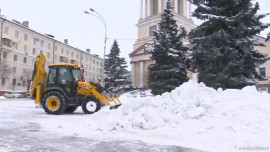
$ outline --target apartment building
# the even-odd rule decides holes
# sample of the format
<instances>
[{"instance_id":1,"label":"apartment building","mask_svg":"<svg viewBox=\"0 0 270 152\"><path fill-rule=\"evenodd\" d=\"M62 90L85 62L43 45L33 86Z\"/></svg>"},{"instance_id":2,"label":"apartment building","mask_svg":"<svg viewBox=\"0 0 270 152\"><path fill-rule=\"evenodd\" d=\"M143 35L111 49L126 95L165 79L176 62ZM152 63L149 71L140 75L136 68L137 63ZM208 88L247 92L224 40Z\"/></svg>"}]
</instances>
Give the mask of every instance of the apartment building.
<instances>
[{"instance_id":1,"label":"apartment building","mask_svg":"<svg viewBox=\"0 0 270 152\"><path fill-rule=\"evenodd\" d=\"M35 59L38 54L44 54L47 60L45 65L48 73L48 65L52 63L56 63L61 62L78 64L83 66L85 70L84 76L87 81L98 82L102 77L103 60L96 55L90 54L90 49L87 49L86 51L78 49L69 45L67 38L62 42L55 40L53 36L48 34L42 34L33 30L29 28L29 22L27 21L21 23L15 20L10 21L4 18L0 17L0 68L0 91L6 91L10 90L19 91L27 91L30 85L32 77L34 66Z\"/></svg>"}]
</instances>

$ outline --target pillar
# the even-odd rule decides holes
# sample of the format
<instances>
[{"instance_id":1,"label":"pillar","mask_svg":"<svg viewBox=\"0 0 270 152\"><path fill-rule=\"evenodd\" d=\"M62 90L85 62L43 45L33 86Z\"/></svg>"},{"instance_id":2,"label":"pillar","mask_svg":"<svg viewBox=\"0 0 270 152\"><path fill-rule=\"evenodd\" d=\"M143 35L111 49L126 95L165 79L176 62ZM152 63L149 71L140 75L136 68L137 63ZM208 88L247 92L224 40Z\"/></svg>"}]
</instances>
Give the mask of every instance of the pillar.
<instances>
[{"instance_id":1,"label":"pillar","mask_svg":"<svg viewBox=\"0 0 270 152\"><path fill-rule=\"evenodd\" d=\"M146 16L149 17L151 14L151 0L147 0L146 10L147 14Z\"/></svg>"},{"instance_id":2,"label":"pillar","mask_svg":"<svg viewBox=\"0 0 270 152\"><path fill-rule=\"evenodd\" d=\"M134 76L135 72L134 63L131 63L131 74L132 86L135 87L135 77Z\"/></svg>"},{"instance_id":3,"label":"pillar","mask_svg":"<svg viewBox=\"0 0 270 152\"><path fill-rule=\"evenodd\" d=\"M143 4L144 0L141 0L140 9L140 19L143 19Z\"/></svg>"},{"instance_id":4,"label":"pillar","mask_svg":"<svg viewBox=\"0 0 270 152\"><path fill-rule=\"evenodd\" d=\"M143 67L144 63L142 62L140 62L140 88L142 88L144 84L144 76L143 78L144 74L144 70Z\"/></svg>"},{"instance_id":5,"label":"pillar","mask_svg":"<svg viewBox=\"0 0 270 152\"><path fill-rule=\"evenodd\" d=\"M162 0L159 0L158 3L159 7L158 8L158 13L162 13Z\"/></svg>"},{"instance_id":6,"label":"pillar","mask_svg":"<svg viewBox=\"0 0 270 152\"><path fill-rule=\"evenodd\" d=\"M192 17L192 10L191 3L189 1L188 3L189 7L188 5L189 9L189 19L193 18Z\"/></svg>"},{"instance_id":7,"label":"pillar","mask_svg":"<svg viewBox=\"0 0 270 152\"><path fill-rule=\"evenodd\" d=\"M178 1L179 0L174 0L174 11L177 15L179 11L178 9L178 4L179 6Z\"/></svg>"},{"instance_id":8,"label":"pillar","mask_svg":"<svg viewBox=\"0 0 270 152\"><path fill-rule=\"evenodd\" d=\"M186 17L187 17L187 0L183 0L183 9L182 7L183 11L183 16Z\"/></svg>"}]
</instances>

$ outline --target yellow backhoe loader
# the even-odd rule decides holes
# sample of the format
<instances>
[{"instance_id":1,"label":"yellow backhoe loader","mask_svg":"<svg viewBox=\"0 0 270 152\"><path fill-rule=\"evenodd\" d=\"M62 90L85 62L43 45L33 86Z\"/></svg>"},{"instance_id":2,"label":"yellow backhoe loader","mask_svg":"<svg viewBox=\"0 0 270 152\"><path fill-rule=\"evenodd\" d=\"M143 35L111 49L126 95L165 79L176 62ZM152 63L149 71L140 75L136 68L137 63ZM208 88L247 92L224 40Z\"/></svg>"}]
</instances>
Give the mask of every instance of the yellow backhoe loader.
<instances>
[{"instance_id":1,"label":"yellow backhoe loader","mask_svg":"<svg viewBox=\"0 0 270 152\"><path fill-rule=\"evenodd\" d=\"M35 104L40 104L47 113L50 114L60 115L64 112L68 113L72 113L76 110L78 106L82 106L82 109L85 114L92 114L100 110L102 106L109 106L114 109L120 107L121 103L117 97L108 92L103 88L92 83L88 83L84 81L83 75L84 71L82 67L76 64L62 63L49 64L49 71L47 76L45 69L45 65L46 59L44 55L41 54L37 56L34 68L33 76L29 93L30 97L35 100Z\"/></svg>"}]
</instances>

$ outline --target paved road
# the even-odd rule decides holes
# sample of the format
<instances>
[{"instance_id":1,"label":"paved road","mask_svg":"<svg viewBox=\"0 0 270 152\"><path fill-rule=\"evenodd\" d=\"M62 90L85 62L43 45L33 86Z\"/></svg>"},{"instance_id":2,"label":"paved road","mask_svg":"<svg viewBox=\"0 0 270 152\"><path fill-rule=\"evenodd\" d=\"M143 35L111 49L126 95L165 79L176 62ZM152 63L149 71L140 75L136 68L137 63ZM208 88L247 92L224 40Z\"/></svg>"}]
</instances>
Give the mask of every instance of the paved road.
<instances>
[{"instance_id":1,"label":"paved road","mask_svg":"<svg viewBox=\"0 0 270 152\"><path fill-rule=\"evenodd\" d=\"M24 112L18 112L18 109L14 109L11 107L1 108L1 100L0 103L0 152L90 152L94 151L99 152L200 152L197 150L174 146L168 146L156 145L144 143L140 141L123 141L119 140L107 141L95 140L94 136L92 139L78 137L68 136L61 136L52 134L45 131L38 124L27 120L33 119L31 114Z\"/></svg>"}]
</instances>

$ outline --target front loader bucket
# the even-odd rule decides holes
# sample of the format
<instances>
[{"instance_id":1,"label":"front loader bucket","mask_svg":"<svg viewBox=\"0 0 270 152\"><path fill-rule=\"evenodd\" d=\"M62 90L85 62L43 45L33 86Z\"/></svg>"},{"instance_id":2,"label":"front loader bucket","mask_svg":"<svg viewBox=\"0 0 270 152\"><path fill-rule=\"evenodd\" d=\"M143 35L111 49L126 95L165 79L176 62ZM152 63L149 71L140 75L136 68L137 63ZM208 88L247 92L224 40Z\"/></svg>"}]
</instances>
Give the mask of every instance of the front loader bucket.
<instances>
[{"instance_id":1,"label":"front loader bucket","mask_svg":"<svg viewBox=\"0 0 270 152\"><path fill-rule=\"evenodd\" d=\"M121 104L117 104L119 105L110 106L110 110L115 109L116 109L121 106Z\"/></svg>"},{"instance_id":2,"label":"front loader bucket","mask_svg":"<svg viewBox=\"0 0 270 152\"><path fill-rule=\"evenodd\" d=\"M111 103L108 105L112 105L110 107L110 109L116 109L121 106L121 102L120 101L116 96L108 97L106 95L107 100Z\"/></svg>"}]
</instances>

